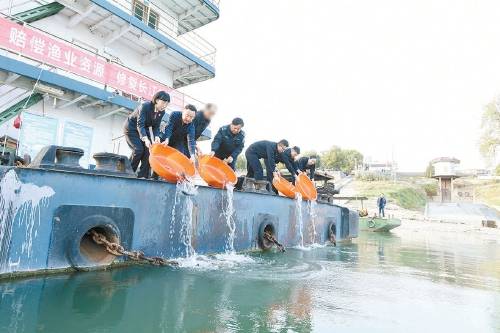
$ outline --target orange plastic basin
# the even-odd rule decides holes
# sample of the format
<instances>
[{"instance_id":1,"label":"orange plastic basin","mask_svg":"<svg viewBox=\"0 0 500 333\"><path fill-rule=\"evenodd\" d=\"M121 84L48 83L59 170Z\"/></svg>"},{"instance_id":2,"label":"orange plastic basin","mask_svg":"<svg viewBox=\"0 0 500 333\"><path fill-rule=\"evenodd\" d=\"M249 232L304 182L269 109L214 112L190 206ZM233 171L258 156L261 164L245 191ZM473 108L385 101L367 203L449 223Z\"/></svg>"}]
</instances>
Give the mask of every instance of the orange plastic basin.
<instances>
[{"instance_id":1,"label":"orange plastic basin","mask_svg":"<svg viewBox=\"0 0 500 333\"><path fill-rule=\"evenodd\" d=\"M194 165L189 158L174 148L160 144L153 144L150 149L149 163L152 168L160 177L170 182L175 183L187 177L193 177L195 173L195 169Z\"/></svg>"},{"instance_id":2,"label":"orange plastic basin","mask_svg":"<svg viewBox=\"0 0 500 333\"><path fill-rule=\"evenodd\" d=\"M300 173L296 178L295 183L295 187L296 189L301 195L304 200L315 200L317 197L317 191L315 185L305 173Z\"/></svg>"},{"instance_id":3,"label":"orange plastic basin","mask_svg":"<svg viewBox=\"0 0 500 333\"><path fill-rule=\"evenodd\" d=\"M224 188L226 184L230 184L234 185L237 181L237 177L234 171L228 165L218 158L209 155L205 155L200 157L198 161L198 170L200 175L206 183L210 186L217 188Z\"/></svg>"},{"instance_id":4,"label":"orange plastic basin","mask_svg":"<svg viewBox=\"0 0 500 333\"><path fill-rule=\"evenodd\" d=\"M276 176L278 177L274 177L272 183L275 188L282 194L287 197L294 199L296 194L296 189L294 185L281 176Z\"/></svg>"}]
</instances>

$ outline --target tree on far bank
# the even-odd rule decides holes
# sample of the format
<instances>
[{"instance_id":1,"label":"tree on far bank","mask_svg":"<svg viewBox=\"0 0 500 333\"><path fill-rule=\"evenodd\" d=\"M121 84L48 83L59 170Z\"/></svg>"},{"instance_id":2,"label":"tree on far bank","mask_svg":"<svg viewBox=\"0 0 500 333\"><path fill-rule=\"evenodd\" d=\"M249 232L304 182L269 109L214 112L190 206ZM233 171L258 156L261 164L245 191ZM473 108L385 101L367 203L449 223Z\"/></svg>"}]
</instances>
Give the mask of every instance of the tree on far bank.
<instances>
[{"instance_id":1,"label":"tree on far bank","mask_svg":"<svg viewBox=\"0 0 500 333\"><path fill-rule=\"evenodd\" d=\"M433 167L432 163L429 163L425 171L425 176L428 178L432 178L434 174L434 165Z\"/></svg>"},{"instance_id":2,"label":"tree on far bank","mask_svg":"<svg viewBox=\"0 0 500 333\"><path fill-rule=\"evenodd\" d=\"M343 149L337 146L333 146L333 147L326 151L322 152L321 157L322 168L338 170L342 171L347 174L349 174L359 165L363 162L363 155L359 151L352 149Z\"/></svg>"},{"instance_id":3,"label":"tree on far bank","mask_svg":"<svg viewBox=\"0 0 500 333\"><path fill-rule=\"evenodd\" d=\"M497 101L493 101L485 106L482 117L481 130L481 134L479 142L479 149L481 154L488 164L490 165L494 162L498 149L500 149L500 112L499 110L500 106Z\"/></svg>"},{"instance_id":4,"label":"tree on far bank","mask_svg":"<svg viewBox=\"0 0 500 333\"><path fill-rule=\"evenodd\" d=\"M244 155L245 154L240 154L237 159L236 164L235 166L236 170L241 171L246 171L247 163L246 159Z\"/></svg>"}]
</instances>

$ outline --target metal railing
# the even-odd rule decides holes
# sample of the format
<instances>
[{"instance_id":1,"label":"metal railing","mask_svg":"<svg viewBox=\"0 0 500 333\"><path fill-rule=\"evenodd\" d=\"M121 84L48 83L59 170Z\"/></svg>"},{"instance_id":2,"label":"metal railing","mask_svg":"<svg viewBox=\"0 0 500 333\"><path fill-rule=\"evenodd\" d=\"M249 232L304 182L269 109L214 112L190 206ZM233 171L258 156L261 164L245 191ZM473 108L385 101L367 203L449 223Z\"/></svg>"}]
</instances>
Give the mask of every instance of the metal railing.
<instances>
[{"instance_id":1,"label":"metal railing","mask_svg":"<svg viewBox=\"0 0 500 333\"><path fill-rule=\"evenodd\" d=\"M219 7L220 1L221 0L207 0L217 7Z\"/></svg>"},{"instance_id":2,"label":"metal railing","mask_svg":"<svg viewBox=\"0 0 500 333\"><path fill-rule=\"evenodd\" d=\"M168 89L176 92L175 96L178 96L178 107L181 107L186 104L195 104L200 107L203 103L203 102L195 98L184 93L182 93L155 79L141 73L118 62L111 58L98 54L96 54L94 50L91 50L73 42L57 36L11 16L0 13L0 18L7 18L15 22L19 22L30 29L38 31L52 38L57 39L64 43L68 44L75 48L89 53L90 54L94 54L99 58L104 59L107 63L114 64L130 71L134 72L143 77L153 81L157 82L159 87ZM37 62L39 66L43 65L56 70L58 72L62 72L69 77L77 77L81 80L108 91L117 90L112 88L105 83L93 80L92 78L82 76L76 73L69 71L65 68L57 67L48 63L45 63L39 59L34 58L21 52L14 51L4 48L0 43L0 51L6 55L11 54L13 58L17 58L22 57L28 60ZM138 100L142 97L121 91L121 95L125 97L130 96L136 98L129 98L133 100Z\"/></svg>"},{"instance_id":3,"label":"metal railing","mask_svg":"<svg viewBox=\"0 0 500 333\"><path fill-rule=\"evenodd\" d=\"M140 9L136 11L133 0L110 0L110 1L129 14L140 19L147 25L155 29L161 33L174 40L182 47L191 52L192 54L206 62L214 67L216 50L215 46L213 45L194 31L189 31L179 36L179 24L179 20L166 10L153 2L149 0L147 10L144 14ZM150 15L150 11L154 12L158 15L157 19L155 15ZM209 0L213 2L219 2L215 0Z\"/></svg>"},{"instance_id":4,"label":"metal railing","mask_svg":"<svg viewBox=\"0 0 500 333\"><path fill-rule=\"evenodd\" d=\"M194 31L192 31L179 35L179 22L178 18L156 4L152 1L149 1L148 8L158 14L158 20L154 23L154 16L150 16L149 13L143 13L142 21L149 26L153 27L154 29L176 41L179 45L210 65L215 66L216 47ZM134 13L133 0L109 0L129 14L137 17ZM19 3L11 1L7 7L0 7L5 14L10 15L12 8L28 3L29 1ZM50 2L46 0L36 0L41 6ZM208 0L218 6L220 1L218 0Z\"/></svg>"}]
</instances>

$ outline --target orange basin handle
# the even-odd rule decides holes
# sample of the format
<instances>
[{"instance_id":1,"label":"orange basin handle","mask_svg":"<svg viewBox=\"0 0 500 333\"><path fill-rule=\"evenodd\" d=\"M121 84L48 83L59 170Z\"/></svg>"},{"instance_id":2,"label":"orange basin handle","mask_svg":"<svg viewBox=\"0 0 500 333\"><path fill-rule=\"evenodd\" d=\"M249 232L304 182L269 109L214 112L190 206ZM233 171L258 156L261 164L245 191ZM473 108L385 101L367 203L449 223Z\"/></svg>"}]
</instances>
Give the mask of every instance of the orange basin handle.
<instances>
[{"instance_id":1,"label":"orange basin handle","mask_svg":"<svg viewBox=\"0 0 500 333\"><path fill-rule=\"evenodd\" d=\"M195 168L192 161L179 151L174 148L160 144L153 144L150 149L149 163L152 168L158 175L169 182L174 183L183 180L188 177L193 177L195 174Z\"/></svg>"},{"instance_id":2,"label":"orange basin handle","mask_svg":"<svg viewBox=\"0 0 500 333\"><path fill-rule=\"evenodd\" d=\"M198 160L198 171L200 175L207 184L212 187L219 188L225 188L227 184L235 185L237 181L237 177L233 169L228 166L225 162L218 158L213 156L207 155L202 155Z\"/></svg>"}]
</instances>

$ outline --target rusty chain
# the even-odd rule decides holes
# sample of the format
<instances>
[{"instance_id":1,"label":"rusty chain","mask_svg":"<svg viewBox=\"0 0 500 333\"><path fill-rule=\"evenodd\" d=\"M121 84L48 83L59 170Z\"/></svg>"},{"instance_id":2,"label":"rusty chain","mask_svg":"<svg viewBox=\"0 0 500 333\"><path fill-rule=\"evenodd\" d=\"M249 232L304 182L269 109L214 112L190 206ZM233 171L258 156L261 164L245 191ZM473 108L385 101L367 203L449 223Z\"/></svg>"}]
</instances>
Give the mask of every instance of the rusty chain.
<instances>
[{"instance_id":1,"label":"rusty chain","mask_svg":"<svg viewBox=\"0 0 500 333\"><path fill-rule=\"evenodd\" d=\"M94 230L90 230L89 232L93 240L96 244L101 245L105 247L107 252L116 256L125 256L130 259L134 261L143 261L156 266L179 266L178 262L159 257L146 257L142 251L128 251L123 248L123 246L118 243L112 242L107 240L106 236L103 235Z\"/></svg>"},{"instance_id":2,"label":"rusty chain","mask_svg":"<svg viewBox=\"0 0 500 333\"><path fill-rule=\"evenodd\" d=\"M264 232L264 238L269 241L276 245L277 249L281 252L285 252L285 249L283 245L279 243L275 237L270 233L268 232Z\"/></svg>"},{"instance_id":3,"label":"rusty chain","mask_svg":"<svg viewBox=\"0 0 500 333\"><path fill-rule=\"evenodd\" d=\"M330 234L330 242L333 243L333 244L336 248L336 237L334 233L332 231Z\"/></svg>"}]
</instances>

